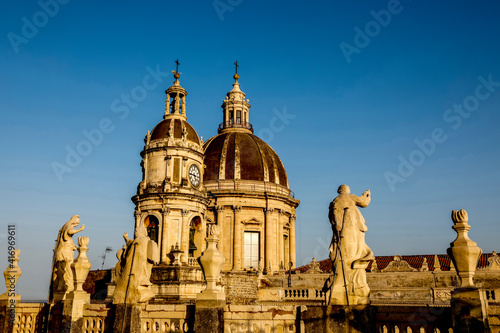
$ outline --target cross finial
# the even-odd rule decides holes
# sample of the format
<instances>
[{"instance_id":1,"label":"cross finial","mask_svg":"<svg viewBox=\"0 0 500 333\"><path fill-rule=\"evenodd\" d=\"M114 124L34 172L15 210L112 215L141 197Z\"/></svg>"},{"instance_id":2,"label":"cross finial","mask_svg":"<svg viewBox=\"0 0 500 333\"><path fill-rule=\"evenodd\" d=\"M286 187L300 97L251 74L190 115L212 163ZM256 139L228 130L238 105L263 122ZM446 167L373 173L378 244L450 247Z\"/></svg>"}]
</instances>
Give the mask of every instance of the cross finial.
<instances>
[{"instance_id":1,"label":"cross finial","mask_svg":"<svg viewBox=\"0 0 500 333\"><path fill-rule=\"evenodd\" d=\"M234 63L235 67L235 74L237 74L237 71L239 66L237 62L237 61Z\"/></svg>"},{"instance_id":2,"label":"cross finial","mask_svg":"<svg viewBox=\"0 0 500 333\"><path fill-rule=\"evenodd\" d=\"M178 59L175 61L176 65L176 69L175 73L173 70L172 72L174 73L174 77L177 81L179 79L180 75L179 71L178 73L178 68L180 64Z\"/></svg>"},{"instance_id":3,"label":"cross finial","mask_svg":"<svg viewBox=\"0 0 500 333\"><path fill-rule=\"evenodd\" d=\"M178 68L180 64L178 60L178 59L175 61L176 65L176 73L178 73Z\"/></svg>"}]
</instances>

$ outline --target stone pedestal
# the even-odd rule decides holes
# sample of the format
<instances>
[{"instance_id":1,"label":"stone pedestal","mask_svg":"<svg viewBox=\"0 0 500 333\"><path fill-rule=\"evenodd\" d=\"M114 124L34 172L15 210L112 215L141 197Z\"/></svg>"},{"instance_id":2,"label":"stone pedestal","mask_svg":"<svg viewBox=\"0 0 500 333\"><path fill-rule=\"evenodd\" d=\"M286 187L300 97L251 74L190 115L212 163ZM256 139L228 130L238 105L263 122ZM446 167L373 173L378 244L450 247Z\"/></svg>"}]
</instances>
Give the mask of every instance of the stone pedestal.
<instances>
[{"instance_id":1,"label":"stone pedestal","mask_svg":"<svg viewBox=\"0 0 500 333\"><path fill-rule=\"evenodd\" d=\"M224 307L200 307L197 302L195 313L195 333L224 333Z\"/></svg>"},{"instance_id":2,"label":"stone pedestal","mask_svg":"<svg viewBox=\"0 0 500 333\"><path fill-rule=\"evenodd\" d=\"M307 306L306 310L301 312L300 317L303 321L306 333L320 332L331 333L376 333L376 308L369 306L358 306L349 307L343 306Z\"/></svg>"},{"instance_id":3,"label":"stone pedestal","mask_svg":"<svg viewBox=\"0 0 500 333\"><path fill-rule=\"evenodd\" d=\"M132 305L118 304L115 308L115 319L113 329L113 333L121 333L125 332L130 333L141 333L141 321L142 305Z\"/></svg>"},{"instance_id":4,"label":"stone pedestal","mask_svg":"<svg viewBox=\"0 0 500 333\"><path fill-rule=\"evenodd\" d=\"M487 301L483 292L482 292L476 288L457 288L451 292L451 307L453 328L460 332L460 329L467 329L471 332L481 333L481 324L485 328L484 320L487 316Z\"/></svg>"},{"instance_id":5,"label":"stone pedestal","mask_svg":"<svg viewBox=\"0 0 500 333\"><path fill-rule=\"evenodd\" d=\"M73 290L66 294L66 298L64 302L63 311L63 326L65 332L78 333L83 332L83 314L85 305L90 303L90 294L83 290L83 286L91 266L86 254L88 250L89 237L78 237L78 243L79 245L78 250L79 254L76 260L71 265L73 276L74 286Z\"/></svg>"}]
</instances>

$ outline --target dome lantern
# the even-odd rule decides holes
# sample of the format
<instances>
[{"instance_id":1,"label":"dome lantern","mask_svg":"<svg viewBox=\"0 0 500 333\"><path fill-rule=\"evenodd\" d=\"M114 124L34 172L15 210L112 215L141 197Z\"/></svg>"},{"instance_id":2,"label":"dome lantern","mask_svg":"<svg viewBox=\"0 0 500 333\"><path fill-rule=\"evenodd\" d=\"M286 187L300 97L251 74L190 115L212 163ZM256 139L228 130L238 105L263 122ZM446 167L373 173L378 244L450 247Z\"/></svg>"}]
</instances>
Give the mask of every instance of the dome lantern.
<instances>
[{"instance_id":1,"label":"dome lantern","mask_svg":"<svg viewBox=\"0 0 500 333\"><path fill-rule=\"evenodd\" d=\"M186 97L187 93L185 89L180 85L179 79L181 73L178 72L179 61L176 59L176 71L173 71L175 80L172 86L165 91L166 95L166 99L164 119L170 116L179 116L185 119L187 118L186 113Z\"/></svg>"},{"instance_id":2,"label":"dome lantern","mask_svg":"<svg viewBox=\"0 0 500 333\"><path fill-rule=\"evenodd\" d=\"M235 64L236 68L236 72L233 77L235 79L232 90L228 93L221 106L223 110L223 121L219 126L218 133L222 133L230 131L233 132L240 132L253 133L253 128L249 121L249 109L251 106L248 99L245 101L245 93L240 90L240 86L238 81L239 77L237 73L237 69L239 66L236 60Z\"/></svg>"}]
</instances>

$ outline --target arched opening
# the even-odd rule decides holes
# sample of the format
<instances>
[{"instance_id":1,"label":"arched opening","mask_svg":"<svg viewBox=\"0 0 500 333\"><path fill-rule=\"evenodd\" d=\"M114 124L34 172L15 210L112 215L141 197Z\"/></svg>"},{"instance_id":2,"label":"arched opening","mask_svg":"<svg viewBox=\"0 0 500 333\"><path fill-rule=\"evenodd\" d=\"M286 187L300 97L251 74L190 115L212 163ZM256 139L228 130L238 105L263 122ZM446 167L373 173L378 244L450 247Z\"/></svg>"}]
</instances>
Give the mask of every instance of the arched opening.
<instances>
[{"instance_id":1,"label":"arched opening","mask_svg":"<svg viewBox=\"0 0 500 333\"><path fill-rule=\"evenodd\" d=\"M157 243L158 243L159 226L159 222L157 217L153 215L149 215L145 218L144 222L144 226L146 227L148 234L149 238Z\"/></svg>"},{"instance_id":2,"label":"arched opening","mask_svg":"<svg viewBox=\"0 0 500 333\"><path fill-rule=\"evenodd\" d=\"M189 257L197 257L201 255L201 247L202 243L201 226L202 226L201 219L198 215L191 220L189 230Z\"/></svg>"}]
</instances>

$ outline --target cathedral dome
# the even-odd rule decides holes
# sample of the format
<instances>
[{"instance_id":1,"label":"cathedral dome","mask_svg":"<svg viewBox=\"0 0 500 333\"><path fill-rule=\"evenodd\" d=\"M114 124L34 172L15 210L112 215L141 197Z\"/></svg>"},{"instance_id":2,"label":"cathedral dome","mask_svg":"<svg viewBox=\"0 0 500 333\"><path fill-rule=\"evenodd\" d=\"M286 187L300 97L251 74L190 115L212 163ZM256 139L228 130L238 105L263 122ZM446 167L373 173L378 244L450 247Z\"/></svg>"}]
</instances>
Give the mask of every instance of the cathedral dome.
<instances>
[{"instance_id":1,"label":"cathedral dome","mask_svg":"<svg viewBox=\"0 0 500 333\"><path fill-rule=\"evenodd\" d=\"M204 162L205 166L204 177L204 181L237 180L260 181L277 184L288 188L288 181L285 169L280 159L274 150L267 143L249 132L233 131L224 131L207 141L204 146L205 155Z\"/></svg>"},{"instance_id":2,"label":"cathedral dome","mask_svg":"<svg viewBox=\"0 0 500 333\"><path fill-rule=\"evenodd\" d=\"M179 117L180 118L166 118L156 125L151 134L151 140L164 139L171 138L182 139L184 134L187 140L199 145L200 143L199 138L196 132L192 126L185 120Z\"/></svg>"}]
</instances>

